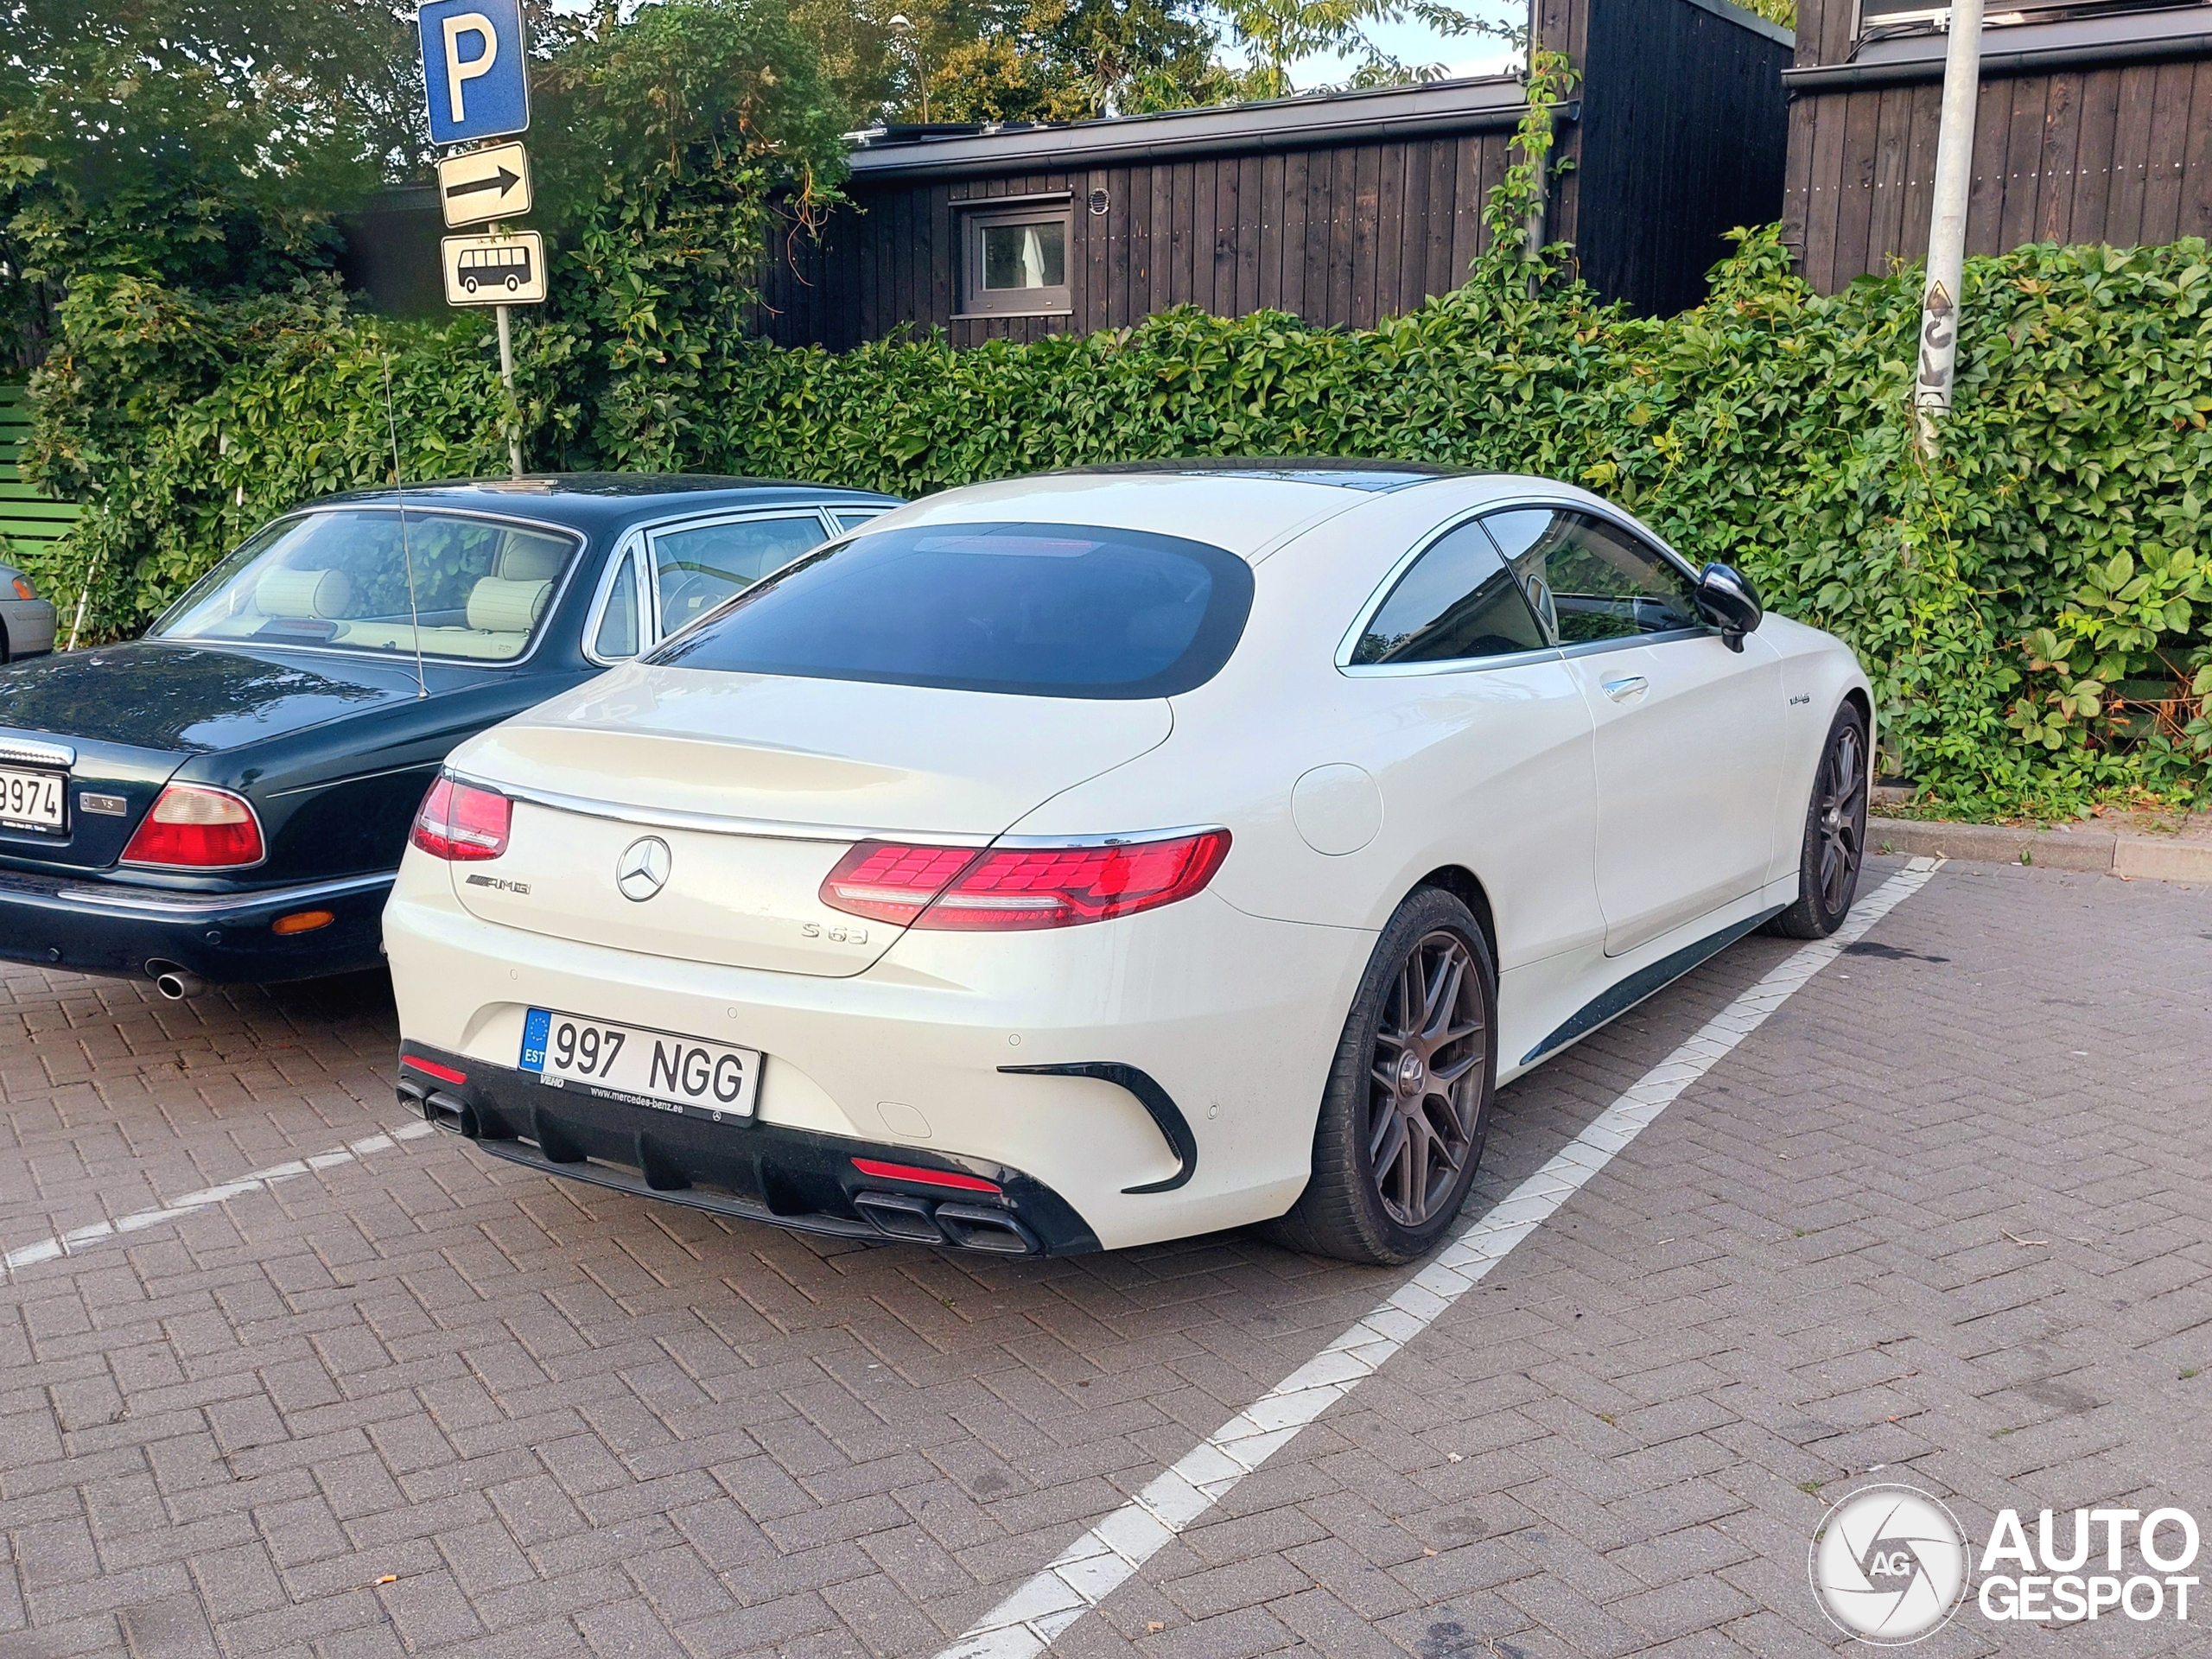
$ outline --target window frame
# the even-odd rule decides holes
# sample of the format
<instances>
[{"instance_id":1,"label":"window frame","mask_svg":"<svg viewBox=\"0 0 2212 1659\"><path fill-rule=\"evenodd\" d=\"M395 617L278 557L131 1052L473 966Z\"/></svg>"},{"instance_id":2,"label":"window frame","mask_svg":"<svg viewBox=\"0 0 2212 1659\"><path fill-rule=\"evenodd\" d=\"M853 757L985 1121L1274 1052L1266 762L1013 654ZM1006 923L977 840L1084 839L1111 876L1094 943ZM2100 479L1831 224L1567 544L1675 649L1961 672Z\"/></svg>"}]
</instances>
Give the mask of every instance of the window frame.
<instances>
[{"instance_id":1,"label":"window frame","mask_svg":"<svg viewBox=\"0 0 2212 1659\"><path fill-rule=\"evenodd\" d=\"M1710 625L1567 645L1556 644L1540 650L1431 663L1358 664L1351 660L1368 626L1416 562L1437 543L1465 525L1503 512L1533 509L1586 513L1624 532L1674 569L1694 592L1698 576L1687 560L1637 521L1607 504L1573 500L1542 493L1516 493L1492 499L1459 512L1423 536L1394 563L1362 604L1337 645L1333 663L1339 673L1350 677L1398 677L1486 671L1718 633ZM1499 555L1510 571L1511 561Z\"/></svg>"},{"instance_id":2,"label":"window frame","mask_svg":"<svg viewBox=\"0 0 2212 1659\"><path fill-rule=\"evenodd\" d=\"M613 556L607 561L585 615L580 644L585 660L601 667L613 667L633 660L651 646L651 604L642 557L645 545L644 531L633 528L622 537ZM595 647L620 571L626 563L632 566L639 609L638 628L639 651L631 656L609 658L601 654Z\"/></svg>"},{"instance_id":3,"label":"window frame","mask_svg":"<svg viewBox=\"0 0 2212 1659\"><path fill-rule=\"evenodd\" d=\"M851 533L839 529L827 504L814 502L696 513L638 527L645 584L640 594L651 595L644 607L650 624L650 643L640 642L639 657L683 631L683 627L667 629L663 613L655 543L662 536L741 523L802 518L811 514L823 532L823 538L786 563L793 563ZM719 603L683 626L687 627L721 609Z\"/></svg>"},{"instance_id":4,"label":"window frame","mask_svg":"<svg viewBox=\"0 0 2212 1659\"><path fill-rule=\"evenodd\" d=\"M490 670L513 669L529 664L554 631L550 622L575 584L591 538L576 527L556 522L453 506L427 499L423 505L401 506L397 501L331 502L276 515L231 548L156 617L140 637L149 639L165 638L154 632L172 615L181 612L197 594L204 582L248 540L282 523L335 514L378 512L467 518L570 539L573 548L530 633L524 650L512 658L465 658L424 649L420 654L423 661ZM351 659L413 661L415 654L374 652L330 642L251 639L229 642L270 649L330 654ZM212 645L226 642L178 639L175 644Z\"/></svg>"},{"instance_id":5,"label":"window frame","mask_svg":"<svg viewBox=\"0 0 2212 1659\"><path fill-rule=\"evenodd\" d=\"M959 305L953 320L1000 319L1014 317L1065 316L1073 315L1072 275L1076 264L1075 213L1070 192L1025 197L987 199L959 205ZM1060 285L1034 289L986 289L982 285L982 231L992 226L1058 222L1063 230L1064 281Z\"/></svg>"}]
</instances>

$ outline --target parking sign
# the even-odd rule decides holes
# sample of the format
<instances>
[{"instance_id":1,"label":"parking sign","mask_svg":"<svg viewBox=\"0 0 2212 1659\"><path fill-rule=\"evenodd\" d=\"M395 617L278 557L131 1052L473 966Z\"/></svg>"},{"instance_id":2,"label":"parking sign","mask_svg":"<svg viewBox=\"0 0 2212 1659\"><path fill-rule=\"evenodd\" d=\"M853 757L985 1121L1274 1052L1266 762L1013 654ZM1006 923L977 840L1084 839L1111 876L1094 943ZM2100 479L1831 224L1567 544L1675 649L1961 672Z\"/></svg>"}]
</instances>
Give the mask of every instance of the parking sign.
<instances>
[{"instance_id":1,"label":"parking sign","mask_svg":"<svg viewBox=\"0 0 2212 1659\"><path fill-rule=\"evenodd\" d=\"M525 45L521 0L428 0L418 14L431 137L436 144L454 144L521 133L529 127Z\"/></svg>"}]
</instances>

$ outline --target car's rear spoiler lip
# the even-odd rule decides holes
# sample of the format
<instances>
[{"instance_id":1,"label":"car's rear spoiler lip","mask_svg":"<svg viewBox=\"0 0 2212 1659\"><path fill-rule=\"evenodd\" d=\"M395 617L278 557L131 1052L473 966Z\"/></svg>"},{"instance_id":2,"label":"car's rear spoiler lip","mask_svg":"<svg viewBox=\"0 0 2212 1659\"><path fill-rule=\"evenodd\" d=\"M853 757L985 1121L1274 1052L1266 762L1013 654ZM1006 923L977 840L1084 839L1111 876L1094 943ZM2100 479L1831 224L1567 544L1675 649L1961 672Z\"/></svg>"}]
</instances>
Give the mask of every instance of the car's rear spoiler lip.
<instances>
[{"instance_id":1,"label":"car's rear spoiler lip","mask_svg":"<svg viewBox=\"0 0 2212 1659\"><path fill-rule=\"evenodd\" d=\"M606 801L506 783L448 767L445 774L460 782L548 809L652 829L663 829L756 839L850 843L869 839L889 839L945 846L985 848L999 838L990 831L921 832L888 830L880 826L843 826L747 818Z\"/></svg>"}]
</instances>

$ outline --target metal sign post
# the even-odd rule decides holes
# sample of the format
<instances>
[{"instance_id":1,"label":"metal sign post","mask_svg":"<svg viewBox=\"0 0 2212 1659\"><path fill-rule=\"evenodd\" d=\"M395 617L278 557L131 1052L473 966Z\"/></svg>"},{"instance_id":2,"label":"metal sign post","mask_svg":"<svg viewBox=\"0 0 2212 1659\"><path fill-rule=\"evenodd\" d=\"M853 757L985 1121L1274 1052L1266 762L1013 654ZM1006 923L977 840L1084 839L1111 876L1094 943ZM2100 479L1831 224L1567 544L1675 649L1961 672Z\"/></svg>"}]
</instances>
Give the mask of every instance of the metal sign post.
<instances>
[{"instance_id":1,"label":"metal sign post","mask_svg":"<svg viewBox=\"0 0 2212 1659\"><path fill-rule=\"evenodd\" d=\"M515 419L513 361L509 306L503 303L495 307L501 378L508 406L508 443L511 474L517 479L522 478L524 469L518 424Z\"/></svg>"},{"instance_id":2,"label":"metal sign post","mask_svg":"<svg viewBox=\"0 0 2212 1659\"><path fill-rule=\"evenodd\" d=\"M1978 95L1983 0L1955 0L1948 21L1949 36L1944 78L1914 398L1918 448L1931 457L1938 448L1940 417L1950 411L1959 328L1961 295Z\"/></svg>"},{"instance_id":3,"label":"metal sign post","mask_svg":"<svg viewBox=\"0 0 2212 1659\"><path fill-rule=\"evenodd\" d=\"M524 133L530 125L526 43L521 0L426 0L417 14L430 132L435 143L480 145L440 160L437 168L440 204L447 227L483 225L485 233L442 238L442 260L448 303L457 306L492 305L495 315L511 472L522 476L523 459L514 386L511 306L543 303L547 293L543 238L534 232L504 235L499 220L530 212L532 189L526 151L521 143L482 143Z\"/></svg>"}]
</instances>

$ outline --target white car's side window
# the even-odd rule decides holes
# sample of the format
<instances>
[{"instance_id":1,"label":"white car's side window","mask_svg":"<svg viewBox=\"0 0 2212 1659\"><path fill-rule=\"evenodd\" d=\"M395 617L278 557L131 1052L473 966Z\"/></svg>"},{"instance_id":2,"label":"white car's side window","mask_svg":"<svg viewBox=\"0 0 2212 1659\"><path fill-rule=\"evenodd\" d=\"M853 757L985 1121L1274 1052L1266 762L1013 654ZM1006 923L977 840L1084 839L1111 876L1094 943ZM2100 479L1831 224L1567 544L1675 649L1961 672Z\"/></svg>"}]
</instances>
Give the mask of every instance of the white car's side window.
<instances>
[{"instance_id":1,"label":"white car's side window","mask_svg":"<svg viewBox=\"0 0 2212 1659\"><path fill-rule=\"evenodd\" d=\"M1351 666L1467 662L1546 649L1552 643L1517 582L1479 523L1471 521L1446 532L1408 569L1363 626L1348 659Z\"/></svg>"},{"instance_id":2,"label":"white car's side window","mask_svg":"<svg viewBox=\"0 0 2212 1659\"><path fill-rule=\"evenodd\" d=\"M1626 530L1592 513L1539 506L1491 513L1484 520L1531 601L1548 615L1560 645L1569 647L1701 627L1691 582L1671 561Z\"/></svg>"}]
</instances>

